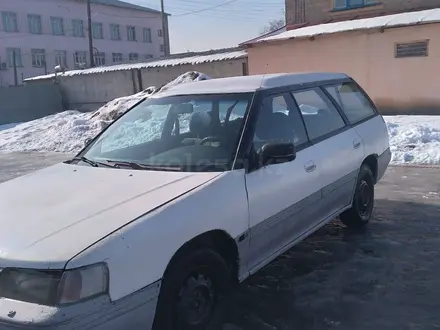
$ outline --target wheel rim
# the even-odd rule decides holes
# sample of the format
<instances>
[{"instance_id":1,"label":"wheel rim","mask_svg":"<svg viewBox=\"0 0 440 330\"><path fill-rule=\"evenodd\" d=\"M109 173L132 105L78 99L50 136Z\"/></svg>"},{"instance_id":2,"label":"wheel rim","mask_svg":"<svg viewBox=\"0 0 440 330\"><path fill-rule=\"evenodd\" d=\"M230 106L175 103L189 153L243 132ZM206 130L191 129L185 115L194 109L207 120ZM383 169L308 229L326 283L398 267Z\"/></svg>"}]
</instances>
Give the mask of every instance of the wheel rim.
<instances>
[{"instance_id":1,"label":"wheel rim","mask_svg":"<svg viewBox=\"0 0 440 330\"><path fill-rule=\"evenodd\" d=\"M372 190L369 184L364 180L362 180L358 188L357 197L357 204L359 215L362 217L368 217L370 213L371 209L371 204L373 200L372 191Z\"/></svg>"},{"instance_id":2,"label":"wheel rim","mask_svg":"<svg viewBox=\"0 0 440 330\"><path fill-rule=\"evenodd\" d=\"M187 278L180 291L178 299L179 299L177 306L178 312L179 323L188 325L189 326L196 326L204 324L208 322L213 312L216 300L216 293L211 279L206 275L201 273L197 273Z\"/></svg>"}]
</instances>

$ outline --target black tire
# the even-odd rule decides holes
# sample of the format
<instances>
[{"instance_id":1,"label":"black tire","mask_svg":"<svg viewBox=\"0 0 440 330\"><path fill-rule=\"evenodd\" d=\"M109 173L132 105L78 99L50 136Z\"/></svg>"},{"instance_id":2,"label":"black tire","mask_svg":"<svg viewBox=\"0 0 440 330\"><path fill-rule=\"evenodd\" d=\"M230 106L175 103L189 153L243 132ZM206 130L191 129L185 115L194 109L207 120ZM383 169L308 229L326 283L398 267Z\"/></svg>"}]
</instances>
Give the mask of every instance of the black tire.
<instances>
[{"instance_id":1,"label":"black tire","mask_svg":"<svg viewBox=\"0 0 440 330\"><path fill-rule=\"evenodd\" d=\"M226 261L216 252L207 248L187 252L173 261L166 271L160 292L153 329L158 330L194 330L217 329L221 316L221 305L231 286L231 272Z\"/></svg>"},{"instance_id":2,"label":"black tire","mask_svg":"<svg viewBox=\"0 0 440 330\"><path fill-rule=\"evenodd\" d=\"M360 169L353 199L352 207L341 214L340 219L343 224L349 228L357 229L361 228L367 224L371 218L374 206L374 180L372 172L369 166L365 164L363 164Z\"/></svg>"}]
</instances>

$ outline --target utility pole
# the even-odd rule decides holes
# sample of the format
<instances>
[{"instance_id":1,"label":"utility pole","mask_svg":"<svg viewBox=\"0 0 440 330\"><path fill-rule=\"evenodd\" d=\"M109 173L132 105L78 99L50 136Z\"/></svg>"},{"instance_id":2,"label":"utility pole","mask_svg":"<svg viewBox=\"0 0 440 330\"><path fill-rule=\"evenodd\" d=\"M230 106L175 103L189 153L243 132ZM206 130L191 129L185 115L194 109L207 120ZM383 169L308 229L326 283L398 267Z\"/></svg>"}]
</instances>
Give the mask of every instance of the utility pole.
<instances>
[{"instance_id":1,"label":"utility pole","mask_svg":"<svg viewBox=\"0 0 440 330\"><path fill-rule=\"evenodd\" d=\"M169 55L168 44L168 35L167 22L167 18L164 9L164 0L161 0L161 12L162 26L162 30L164 46L164 55L167 56Z\"/></svg>"},{"instance_id":2,"label":"utility pole","mask_svg":"<svg viewBox=\"0 0 440 330\"><path fill-rule=\"evenodd\" d=\"M13 53L13 62L14 78L14 85L17 86L18 86L18 80L17 69L16 56L16 52L14 48Z\"/></svg>"},{"instance_id":3,"label":"utility pole","mask_svg":"<svg viewBox=\"0 0 440 330\"><path fill-rule=\"evenodd\" d=\"M87 2L87 9L88 29L88 38L90 62L90 67L94 67L95 65L94 61L93 46L92 29L91 10L91 0L86 0Z\"/></svg>"}]
</instances>

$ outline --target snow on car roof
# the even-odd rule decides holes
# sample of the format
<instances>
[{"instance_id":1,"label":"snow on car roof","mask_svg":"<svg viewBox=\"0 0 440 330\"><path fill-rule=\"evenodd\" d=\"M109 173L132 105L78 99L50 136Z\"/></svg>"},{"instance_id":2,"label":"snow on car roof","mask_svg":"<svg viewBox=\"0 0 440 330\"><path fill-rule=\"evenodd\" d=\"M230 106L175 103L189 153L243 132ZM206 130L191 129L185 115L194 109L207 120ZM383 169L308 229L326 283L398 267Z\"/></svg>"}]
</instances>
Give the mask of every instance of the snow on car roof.
<instances>
[{"instance_id":1,"label":"snow on car roof","mask_svg":"<svg viewBox=\"0 0 440 330\"><path fill-rule=\"evenodd\" d=\"M177 85L162 92L155 94L149 97L159 97L177 95L202 94L237 93L253 92L257 90L274 88L284 86L299 84L303 84L316 81L325 81L337 79L343 79L349 77L343 73L319 72L312 73L288 73L270 74L230 77L228 78L220 78L182 84Z\"/></svg>"}]
</instances>

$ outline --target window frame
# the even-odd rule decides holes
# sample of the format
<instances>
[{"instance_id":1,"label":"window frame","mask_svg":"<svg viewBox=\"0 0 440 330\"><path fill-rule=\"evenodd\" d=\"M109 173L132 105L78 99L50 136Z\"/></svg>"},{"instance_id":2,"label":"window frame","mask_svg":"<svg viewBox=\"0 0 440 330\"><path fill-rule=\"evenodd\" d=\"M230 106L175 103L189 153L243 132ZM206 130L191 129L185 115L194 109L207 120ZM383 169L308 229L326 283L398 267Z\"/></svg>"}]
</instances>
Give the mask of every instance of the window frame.
<instances>
[{"instance_id":1,"label":"window frame","mask_svg":"<svg viewBox=\"0 0 440 330\"><path fill-rule=\"evenodd\" d=\"M112 52L112 63L122 63L123 61L123 53L116 53ZM116 58L120 59L120 61L115 61L115 57Z\"/></svg>"},{"instance_id":2,"label":"window frame","mask_svg":"<svg viewBox=\"0 0 440 330\"><path fill-rule=\"evenodd\" d=\"M18 16L16 12L8 11L2 11L1 14L3 29L4 32L12 33L17 32L19 32Z\"/></svg>"},{"instance_id":3,"label":"window frame","mask_svg":"<svg viewBox=\"0 0 440 330\"><path fill-rule=\"evenodd\" d=\"M130 60L128 61L139 61L139 53L134 52L130 52L129 55L128 59ZM134 55L136 55L136 59L134 59L130 58Z\"/></svg>"},{"instance_id":4,"label":"window frame","mask_svg":"<svg viewBox=\"0 0 440 330\"><path fill-rule=\"evenodd\" d=\"M28 32L31 34L43 34L43 27L42 16L38 14L27 14L27 16ZM36 28L36 30L33 29Z\"/></svg>"},{"instance_id":5,"label":"window frame","mask_svg":"<svg viewBox=\"0 0 440 330\"><path fill-rule=\"evenodd\" d=\"M103 40L104 38L103 23L97 22L93 22L92 25L92 38L96 40Z\"/></svg>"},{"instance_id":6,"label":"window frame","mask_svg":"<svg viewBox=\"0 0 440 330\"><path fill-rule=\"evenodd\" d=\"M143 42L148 43L152 43L152 32L151 28L144 27L143 30ZM148 30L148 34L149 38L146 38L147 34L146 33Z\"/></svg>"},{"instance_id":7,"label":"window frame","mask_svg":"<svg viewBox=\"0 0 440 330\"><path fill-rule=\"evenodd\" d=\"M31 49L31 59L32 67L35 68L46 68L47 66L47 56L45 49L38 49L34 48L36 49Z\"/></svg>"},{"instance_id":8,"label":"window frame","mask_svg":"<svg viewBox=\"0 0 440 330\"><path fill-rule=\"evenodd\" d=\"M75 37L83 38L85 37L84 24L84 20L80 19L72 19L72 35ZM76 31L76 28L75 23L80 23L81 27L80 34L75 34L80 30Z\"/></svg>"},{"instance_id":9,"label":"window frame","mask_svg":"<svg viewBox=\"0 0 440 330\"><path fill-rule=\"evenodd\" d=\"M67 51L65 50L54 50L54 59L55 65L62 65L63 68L68 68ZM56 63L58 62L57 60L58 58L62 59L61 63Z\"/></svg>"},{"instance_id":10,"label":"window frame","mask_svg":"<svg viewBox=\"0 0 440 330\"><path fill-rule=\"evenodd\" d=\"M88 65L87 60L87 51L74 51L73 54L74 64L74 68L80 68L80 65L78 65L83 63L79 63L77 60L79 57L79 55L83 55L84 57L84 63L86 66Z\"/></svg>"},{"instance_id":11,"label":"window frame","mask_svg":"<svg viewBox=\"0 0 440 330\"><path fill-rule=\"evenodd\" d=\"M94 52L93 57L94 57L94 61L95 65L99 67L100 66L105 66L106 64L106 53L104 52Z\"/></svg>"},{"instance_id":12,"label":"window frame","mask_svg":"<svg viewBox=\"0 0 440 330\"><path fill-rule=\"evenodd\" d=\"M16 53L15 57L16 67L23 67L23 62L21 52L21 48L17 47L8 47L4 50L6 50L7 59L8 67L12 68L14 67L13 62L13 52L15 49Z\"/></svg>"},{"instance_id":13,"label":"window frame","mask_svg":"<svg viewBox=\"0 0 440 330\"><path fill-rule=\"evenodd\" d=\"M126 26L127 32L127 41L133 42L137 42L136 27L132 25L128 25ZM133 39L130 38L131 32L132 30L133 32Z\"/></svg>"},{"instance_id":14,"label":"window frame","mask_svg":"<svg viewBox=\"0 0 440 330\"><path fill-rule=\"evenodd\" d=\"M294 98L294 93L306 92L312 90L317 92L318 96L322 98L325 103L334 107L336 111L341 117L344 124L342 127L338 128L320 136L315 138L311 139L308 131L307 126L305 123L304 116L300 110L301 116L303 119L309 141L313 144L316 144L330 138L343 132L351 128L351 126L348 122L346 116L341 111L340 107L336 106L334 100L327 95L326 91L324 91L321 85L297 90L291 92L292 97L298 108L299 106L295 97Z\"/></svg>"},{"instance_id":15,"label":"window frame","mask_svg":"<svg viewBox=\"0 0 440 330\"><path fill-rule=\"evenodd\" d=\"M332 0L333 2L333 10L336 11L343 10L358 9L373 6L380 4L380 1L372 0L362 0L362 4L353 4L352 6L351 1L354 1L352 0L345 0L345 5L343 6L336 6L336 0Z\"/></svg>"},{"instance_id":16,"label":"window frame","mask_svg":"<svg viewBox=\"0 0 440 330\"><path fill-rule=\"evenodd\" d=\"M114 41L119 41L123 39L121 37L120 24L117 24L111 23L110 26L110 39ZM117 38L116 35L116 30L117 32Z\"/></svg>"},{"instance_id":17,"label":"window frame","mask_svg":"<svg viewBox=\"0 0 440 330\"><path fill-rule=\"evenodd\" d=\"M59 36L64 36L66 33L65 34L64 18L62 17L51 16L50 18L52 33L52 35ZM56 33L55 28L56 24L55 24L56 22L61 29L61 33Z\"/></svg>"}]
</instances>

